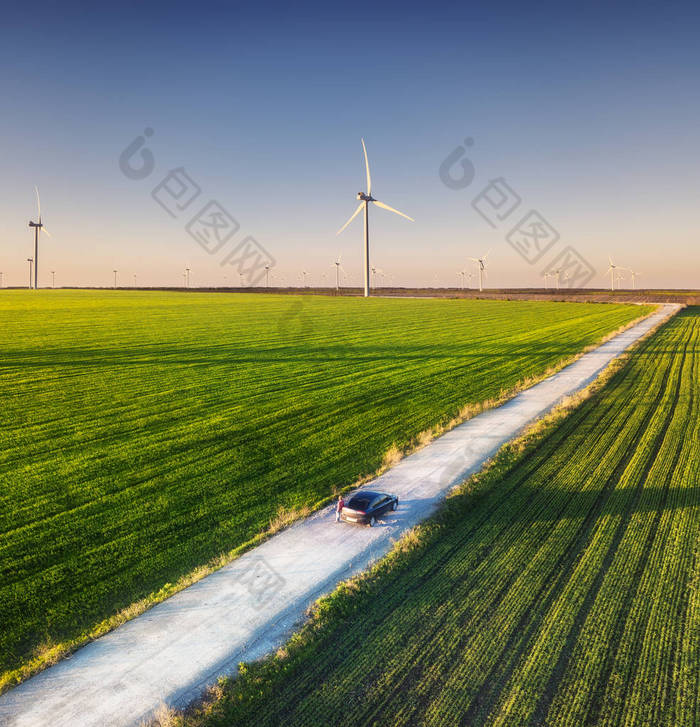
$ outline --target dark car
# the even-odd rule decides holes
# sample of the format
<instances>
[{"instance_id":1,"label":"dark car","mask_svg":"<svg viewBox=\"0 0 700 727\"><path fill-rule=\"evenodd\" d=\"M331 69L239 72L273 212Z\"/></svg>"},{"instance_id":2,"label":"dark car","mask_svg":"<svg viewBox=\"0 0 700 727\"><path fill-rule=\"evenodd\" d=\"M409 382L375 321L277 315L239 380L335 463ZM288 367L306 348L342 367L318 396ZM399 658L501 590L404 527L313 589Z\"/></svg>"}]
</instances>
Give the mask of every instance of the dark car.
<instances>
[{"instance_id":1,"label":"dark car","mask_svg":"<svg viewBox=\"0 0 700 727\"><path fill-rule=\"evenodd\" d=\"M398 506L398 497L385 493L372 491L360 490L352 495L346 502L340 513L340 519L347 522L367 524L372 527L380 517L390 510L396 510Z\"/></svg>"}]
</instances>

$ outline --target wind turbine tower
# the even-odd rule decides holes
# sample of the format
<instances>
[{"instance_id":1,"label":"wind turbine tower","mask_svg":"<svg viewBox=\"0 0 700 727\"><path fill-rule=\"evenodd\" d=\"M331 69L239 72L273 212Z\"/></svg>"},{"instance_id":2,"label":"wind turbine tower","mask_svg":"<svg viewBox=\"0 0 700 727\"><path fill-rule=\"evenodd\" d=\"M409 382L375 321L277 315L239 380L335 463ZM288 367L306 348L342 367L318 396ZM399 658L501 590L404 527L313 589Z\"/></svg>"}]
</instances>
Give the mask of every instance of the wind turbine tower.
<instances>
[{"instance_id":1,"label":"wind turbine tower","mask_svg":"<svg viewBox=\"0 0 700 727\"><path fill-rule=\"evenodd\" d=\"M485 263L488 253L480 258L476 258L470 257L469 259L478 264L478 268L479 276L479 290L483 292L483 278L485 274Z\"/></svg>"},{"instance_id":2,"label":"wind turbine tower","mask_svg":"<svg viewBox=\"0 0 700 727\"><path fill-rule=\"evenodd\" d=\"M631 274L632 284L632 288L636 290L636 277L642 274L640 273L635 271L629 270L630 274Z\"/></svg>"},{"instance_id":3,"label":"wind turbine tower","mask_svg":"<svg viewBox=\"0 0 700 727\"><path fill-rule=\"evenodd\" d=\"M339 282L340 284L340 274L342 269L341 266L341 256L340 254L334 264L336 276L336 292L339 292L340 287Z\"/></svg>"},{"instance_id":4,"label":"wind turbine tower","mask_svg":"<svg viewBox=\"0 0 700 727\"><path fill-rule=\"evenodd\" d=\"M361 139L364 155L366 170L367 192L357 192L357 199L361 201L355 211L343 226L338 230L337 234L341 233L360 212L364 210L364 297L369 297L370 293L370 264L369 241L369 204L372 203L380 207L405 218L411 221L415 221L411 217L375 199L371 194L371 178L366 147L363 139Z\"/></svg>"},{"instance_id":5,"label":"wind turbine tower","mask_svg":"<svg viewBox=\"0 0 700 727\"><path fill-rule=\"evenodd\" d=\"M38 187L35 186L35 191L37 199L38 215L38 222L30 221L28 225L30 228L34 228L34 269L33 286L36 290L38 286L38 261L39 233L41 229L50 237L52 237L42 223L41 215L40 202ZM31 274L30 272L30 288L32 287Z\"/></svg>"},{"instance_id":6,"label":"wind turbine tower","mask_svg":"<svg viewBox=\"0 0 700 727\"><path fill-rule=\"evenodd\" d=\"M611 280L611 291L614 291L615 275L615 271L617 267L613 262L609 255L609 267L606 273L609 272Z\"/></svg>"},{"instance_id":7,"label":"wind turbine tower","mask_svg":"<svg viewBox=\"0 0 700 727\"><path fill-rule=\"evenodd\" d=\"M551 271L551 275L555 278L556 285L556 289L559 290L560 286L560 281L561 269L556 269Z\"/></svg>"}]
</instances>

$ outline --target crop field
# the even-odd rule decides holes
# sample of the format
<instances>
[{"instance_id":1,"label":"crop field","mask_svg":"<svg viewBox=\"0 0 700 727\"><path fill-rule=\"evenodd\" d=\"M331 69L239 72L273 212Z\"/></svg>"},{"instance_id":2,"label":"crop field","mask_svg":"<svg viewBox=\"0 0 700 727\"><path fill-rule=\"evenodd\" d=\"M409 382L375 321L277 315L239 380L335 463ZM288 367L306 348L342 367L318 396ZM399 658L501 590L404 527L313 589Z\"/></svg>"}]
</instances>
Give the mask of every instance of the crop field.
<instances>
[{"instance_id":1,"label":"crop field","mask_svg":"<svg viewBox=\"0 0 700 727\"><path fill-rule=\"evenodd\" d=\"M284 654L244 669L240 677L224 686L221 698L185 721L191 725L443 725L549 727L611 726L697 727L700 716L700 308L688 308L639 346L608 383L560 421L553 422L521 448L500 454L493 468L449 500L443 512L363 578L321 601L314 619L289 644Z\"/></svg>"},{"instance_id":2,"label":"crop field","mask_svg":"<svg viewBox=\"0 0 700 727\"><path fill-rule=\"evenodd\" d=\"M193 569L253 539L268 527L280 509L311 507L380 467L384 453L395 444L402 448L422 431L446 422L468 404L494 398L524 378L537 376L651 309L637 306L495 301L345 299L329 297L108 291L1 291L2 356L0 362L0 483L0 686L17 678L17 669L59 647L78 643L97 626L139 599L159 597Z\"/></svg>"}]
</instances>

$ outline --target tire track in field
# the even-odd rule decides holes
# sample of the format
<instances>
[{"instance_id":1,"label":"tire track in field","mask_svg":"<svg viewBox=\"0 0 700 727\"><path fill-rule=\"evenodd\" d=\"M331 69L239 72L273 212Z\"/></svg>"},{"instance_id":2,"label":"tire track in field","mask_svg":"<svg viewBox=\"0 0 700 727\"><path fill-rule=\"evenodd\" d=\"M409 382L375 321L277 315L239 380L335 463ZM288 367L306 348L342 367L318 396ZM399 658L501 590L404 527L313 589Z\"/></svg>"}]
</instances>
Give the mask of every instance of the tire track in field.
<instances>
[{"instance_id":1,"label":"tire track in field","mask_svg":"<svg viewBox=\"0 0 700 727\"><path fill-rule=\"evenodd\" d=\"M568 664L571 653L595 601L630 522L631 516L641 497L646 480L662 446L678 404L680 389L687 357L688 342L686 340L674 387L674 395L672 405L664 420L662 427L654 438L647 462L634 493L625 510L624 516L618 524L613 538L598 573L581 606L559 657L530 721L531 727L541 724L545 720ZM632 578L632 586L625 595L620 610L620 614L629 614L630 607L637 595L652 551L663 509L668 497L668 491L673 471L664 480L662 501L657 509L641 555ZM605 666L600 675L597 692L600 696L591 705L592 709L587 716L586 724L597 724L603 706L605 686L609 681L618 649L608 652ZM620 617L615 626L609 642L619 646L626 621ZM663 396L659 396L650 409L651 415L657 409Z\"/></svg>"},{"instance_id":2,"label":"tire track in field","mask_svg":"<svg viewBox=\"0 0 700 727\"><path fill-rule=\"evenodd\" d=\"M484 681L484 685L462 717L461 724L466 725L478 724L477 719L483 720L495 707L503 690L508 683L551 607L560 595L570 577L570 569L589 541L591 532L621 475L626 468L634 453L627 449L606 481L578 529L574 538L561 556L552 566L532 601L539 604L536 612L525 612L513 631L501 653L511 654L507 668L503 671L503 663L496 663ZM644 417L635 428L634 438L636 441L648 425L649 417ZM657 408L665 394L665 388L661 383L650 412ZM558 520L568 504L557 515Z\"/></svg>"},{"instance_id":3,"label":"tire track in field","mask_svg":"<svg viewBox=\"0 0 700 727\"><path fill-rule=\"evenodd\" d=\"M679 455L683 448L684 440L680 437L672 447L674 467L667 470L664 479L664 497L662 505L659 507L655 521L656 532L654 532L647 556L648 561L653 553L651 547L658 534L658 525L668 498L670 487L679 466ZM636 637L633 641L634 647L631 663L639 663L639 656L646 642L643 633L641 638ZM625 691L617 705L626 705L629 692L635 687L636 679L629 678L625 680ZM648 630L650 615L646 607L644 620L638 618L636 633ZM682 372L686 366L686 358L685 353L689 345L694 344L693 335L695 331L691 329L688 342L685 347L682 365ZM671 522L660 546L660 550L663 550L672 530L673 523ZM693 374L697 360L697 356L690 358L690 381L694 381ZM668 663L667 670L672 668L677 646L675 639L672 648L672 656ZM678 391L672 407L677 407L681 392L679 383ZM660 715L664 715L664 695L661 694ZM683 424L691 417L692 410L689 405ZM642 474L645 481L650 472L651 466ZM642 589L643 584L640 574L638 590ZM622 644L621 639L616 642L619 648ZM661 724L655 718L654 724ZM693 388L691 387L691 398L693 394ZM681 374L681 384L684 379Z\"/></svg>"},{"instance_id":4,"label":"tire track in field","mask_svg":"<svg viewBox=\"0 0 700 727\"><path fill-rule=\"evenodd\" d=\"M685 578L681 595L677 608L678 617L677 622L680 626L680 632L673 641L672 647L673 651L672 658L669 659L666 676L668 684L674 684L674 672L682 660L682 654L680 654L683 631L692 619L692 604L691 587L693 574L697 572L698 564L695 555L690 555L690 561L696 565L687 570L684 574ZM692 382L698 380L698 355L693 357L693 369L691 373L691 383L689 397L689 417L692 419L697 403L697 397L696 388L692 386ZM671 696L667 691L662 696L662 703L664 710L668 709L674 716L678 706L671 702ZM695 345L700 338L700 327L696 330ZM697 425L692 434L697 434ZM697 556L697 547L692 549ZM698 541L698 535L696 531L696 545Z\"/></svg>"},{"instance_id":5,"label":"tire track in field","mask_svg":"<svg viewBox=\"0 0 700 727\"><path fill-rule=\"evenodd\" d=\"M512 585L520 576L520 571L514 571L494 594L489 594L488 603L481 614L473 617L473 623L464 622L460 625L465 635L454 648L457 651L467 646L473 637L473 632L467 629L467 625L476 628L492 613L497 604L501 601ZM578 421L586 416L585 412L591 410L584 408L576 411L576 416L569 420L566 426L556 430L557 434L556 443L561 439L565 439L569 431L576 428ZM419 677L423 667L420 663L412 667L409 674L399 683L393 691L404 691L411 686L405 684L412 675L414 682ZM495 547L499 546L498 539L500 534L493 534L493 542L480 550L479 560L484 561L490 556ZM431 640L431 634L438 633L444 625L440 623L436 624L435 614L432 614L430 625L422 641ZM520 521L523 513L518 513L500 525L500 531L507 532ZM554 518L560 518L568 506L569 502L564 501L554 514ZM431 699L431 695L426 692L416 701L424 707ZM528 479L531 473L519 471L518 486ZM596 413L596 424L609 413L605 411L599 414L597 409L593 409ZM494 512L503 506L503 501L499 500L490 512ZM482 577L481 572L476 572L472 580L478 581ZM627 385L626 374L623 374L620 386ZM548 449L552 449L552 438L548 438ZM420 657L423 662L428 658L423 652ZM434 645L431 651L435 652L439 651L438 646ZM409 723L413 725L415 717L409 717ZM561 464L555 471L559 472L565 464ZM513 487L509 492L515 491L517 487ZM471 586L465 590L469 592Z\"/></svg>"}]
</instances>

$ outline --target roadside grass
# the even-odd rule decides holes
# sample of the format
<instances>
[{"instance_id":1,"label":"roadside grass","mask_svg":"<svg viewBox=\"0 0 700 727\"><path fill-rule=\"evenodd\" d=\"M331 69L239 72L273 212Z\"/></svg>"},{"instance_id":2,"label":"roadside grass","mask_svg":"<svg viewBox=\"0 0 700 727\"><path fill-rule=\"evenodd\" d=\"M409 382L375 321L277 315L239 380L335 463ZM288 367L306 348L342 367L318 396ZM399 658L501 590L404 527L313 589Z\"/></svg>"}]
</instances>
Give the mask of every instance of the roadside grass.
<instances>
[{"instance_id":1,"label":"roadside grass","mask_svg":"<svg viewBox=\"0 0 700 727\"><path fill-rule=\"evenodd\" d=\"M131 292L3 291L0 301L4 345L0 368L0 401L6 418L0 439L0 624L0 690L5 689L206 575L302 515L330 501L334 494L364 481L457 422L508 397L653 308L636 306L487 301L339 299L308 297Z\"/></svg>"},{"instance_id":2,"label":"roadside grass","mask_svg":"<svg viewBox=\"0 0 700 727\"><path fill-rule=\"evenodd\" d=\"M244 666L236 678L221 680L207 700L173 722L190 727L261 725L503 725L577 727L581 724L674 727L693 727L700 722L698 654L700 639L700 308L687 308L613 364L599 380L501 450L487 468L464 483L433 518L411 531L371 570L344 584L315 604L309 621L275 656Z\"/></svg>"}]
</instances>

